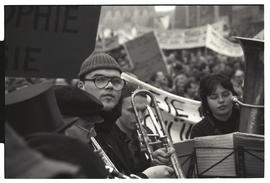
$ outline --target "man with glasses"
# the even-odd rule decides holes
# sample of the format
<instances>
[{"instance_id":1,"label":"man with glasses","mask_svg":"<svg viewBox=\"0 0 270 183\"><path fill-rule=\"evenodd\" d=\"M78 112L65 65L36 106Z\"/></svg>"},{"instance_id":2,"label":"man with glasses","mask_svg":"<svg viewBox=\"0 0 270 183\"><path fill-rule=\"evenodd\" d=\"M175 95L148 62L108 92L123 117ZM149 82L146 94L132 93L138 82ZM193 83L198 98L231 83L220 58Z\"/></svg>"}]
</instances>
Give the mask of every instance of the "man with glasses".
<instances>
[{"instance_id":1,"label":"man with glasses","mask_svg":"<svg viewBox=\"0 0 270 183\"><path fill-rule=\"evenodd\" d=\"M121 74L121 69L117 62L116 62L114 58L107 54L101 53L92 53L82 64L81 69L79 75L80 78L79 87L84 90L93 95L102 102L104 107L104 111L109 111L113 109L117 105L121 94L121 90L126 82L120 78Z\"/></svg>"},{"instance_id":2,"label":"man with glasses","mask_svg":"<svg viewBox=\"0 0 270 183\"><path fill-rule=\"evenodd\" d=\"M125 84L125 81L120 78L122 70L119 65L114 58L109 55L105 53L96 53L94 52L82 63L79 74L80 79L78 87L87 92L95 97L100 100L103 105L103 111L99 114L104 118L104 122L95 124L96 139L103 149L110 157L115 164L116 168L117 167L125 166L127 162L120 162L118 156L115 152L121 151L121 148L119 148L119 141L115 138L118 138L112 134L111 131L114 126L117 119L121 114L121 103L120 99L121 95L121 91ZM170 177L173 173L173 169L164 165L158 165L160 166L151 167L143 171L143 174L138 172L139 175L148 177L153 178L166 177Z\"/></svg>"}]
</instances>

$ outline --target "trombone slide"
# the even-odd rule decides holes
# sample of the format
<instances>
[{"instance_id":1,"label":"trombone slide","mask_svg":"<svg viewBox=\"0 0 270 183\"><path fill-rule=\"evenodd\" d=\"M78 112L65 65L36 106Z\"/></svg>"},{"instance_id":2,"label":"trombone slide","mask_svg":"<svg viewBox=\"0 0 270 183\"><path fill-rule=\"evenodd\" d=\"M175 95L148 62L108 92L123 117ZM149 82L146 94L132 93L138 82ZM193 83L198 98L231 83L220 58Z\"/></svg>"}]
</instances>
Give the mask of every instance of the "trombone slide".
<instances>
[{"instance_id":1,"label":"trombone slide","mask_svg":"<svg viewBox=\"0 0 270 183\"><path fill-rule=\"evenodd\" d=\"M168 151L169 148L174 146L173 145L172 140L168 134L167 130L161 115L158 105L154 96L150 91L143 89L139 89L135 90L131 97L131 101L135 114L137 121L137 127L138 136L141 137L147 150L149 156L152 162L153 158L152 153L153 153L152 148L150 145L154 144L161 143L164 148ZM151 143L147 140L150 135L147 134L143 128L143 122L139 116L139 114L136 107L135 100L136 95L141 95L143 96L148 95L151 99L150 105L152 105L155 111L157 118L155 117L154 113L149 105L146 106L146 107L148 111L152 122L157 132L158 133L153 136L156 136L158 142L151 142ZM184 178L184 175L180 165L175 151L171 156L170 159L172 165L176 176L178 178Z\"/></svg>"}]
</instances>

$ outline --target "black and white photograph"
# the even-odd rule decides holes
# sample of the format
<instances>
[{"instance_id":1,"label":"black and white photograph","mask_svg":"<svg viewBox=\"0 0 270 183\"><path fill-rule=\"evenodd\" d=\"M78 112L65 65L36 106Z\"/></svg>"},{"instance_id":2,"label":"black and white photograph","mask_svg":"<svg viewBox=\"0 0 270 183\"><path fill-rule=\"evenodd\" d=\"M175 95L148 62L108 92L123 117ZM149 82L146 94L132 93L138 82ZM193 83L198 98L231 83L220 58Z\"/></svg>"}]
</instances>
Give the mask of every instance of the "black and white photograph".
<instances>
[{"instance_id":1,"label":"black and white photograph","mask_svg":"<svg viewBox=\"0 0 270 183\"><path fill-rule=\"evenodd\" d=\"M4 79L4 109L2 114L3 150L2 155L3 180L22 179L150 179L158 180L195 179L222 179L252 178L257 181L265 181L267 173L265 150L265 141L266 127L265 98L267 78L264 64L265 52L264 41L266 5L259 0L256 4L187 4L129 4L124 2L120 4L40 4L33 2L26 4L4 4L4 38L1 44L2 52L1 60Z\"/></svg>"}]
</instances>

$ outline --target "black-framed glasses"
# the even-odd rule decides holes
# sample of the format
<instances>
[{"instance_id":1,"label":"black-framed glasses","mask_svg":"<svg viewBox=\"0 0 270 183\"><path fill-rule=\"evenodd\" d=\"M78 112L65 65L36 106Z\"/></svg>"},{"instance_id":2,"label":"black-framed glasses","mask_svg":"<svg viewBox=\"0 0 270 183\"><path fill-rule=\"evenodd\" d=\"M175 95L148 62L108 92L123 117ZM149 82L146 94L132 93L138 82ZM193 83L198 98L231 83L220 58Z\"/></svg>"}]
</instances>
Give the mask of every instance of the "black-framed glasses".
<instances>
[{"instance_id":1,"label":"black-framed glasses","mask_svg":"<svg viewBox=\"0 0 270 183\"><path fill-rule=\"evenodd\" d=\"M96 87L100 89L102 89L106 87L109 83L110 81L112 85L113 85L115 90L120 90L124 87L125 83L125 81L119 77L113 77L101 76L97 76L94 78L85 78L84 81L93 81Z\"/></svg>"}]
</instances>

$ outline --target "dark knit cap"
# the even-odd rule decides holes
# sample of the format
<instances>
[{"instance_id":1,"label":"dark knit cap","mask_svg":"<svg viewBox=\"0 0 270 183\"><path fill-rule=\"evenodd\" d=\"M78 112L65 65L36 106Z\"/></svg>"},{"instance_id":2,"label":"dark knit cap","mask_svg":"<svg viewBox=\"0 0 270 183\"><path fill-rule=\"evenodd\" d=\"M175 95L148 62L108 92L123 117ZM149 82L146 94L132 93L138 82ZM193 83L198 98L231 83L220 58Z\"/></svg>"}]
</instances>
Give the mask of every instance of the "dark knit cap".
<instances>
[{"instance_id":1,"label":"dark knit cap","mask_svg":"<svg viewBox=\"0 0 270 183\"><path fill-rule=\"evenodd\" d=\"M79 74L78 74L80 78L85 75L95 70L100 69L113 69L117 70L121 73L122 71L120 66L113 57L105 53L99 52L93 52L90 56L85 59L81 66Z\"/></svg>"}]
</instances>

